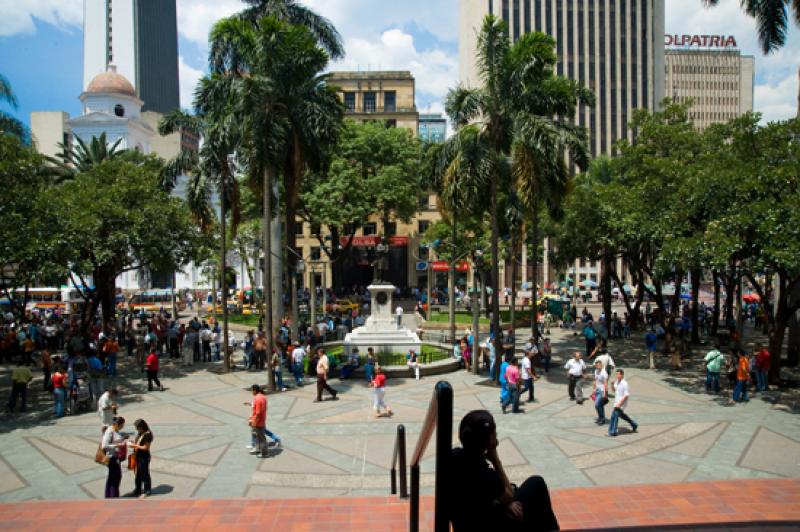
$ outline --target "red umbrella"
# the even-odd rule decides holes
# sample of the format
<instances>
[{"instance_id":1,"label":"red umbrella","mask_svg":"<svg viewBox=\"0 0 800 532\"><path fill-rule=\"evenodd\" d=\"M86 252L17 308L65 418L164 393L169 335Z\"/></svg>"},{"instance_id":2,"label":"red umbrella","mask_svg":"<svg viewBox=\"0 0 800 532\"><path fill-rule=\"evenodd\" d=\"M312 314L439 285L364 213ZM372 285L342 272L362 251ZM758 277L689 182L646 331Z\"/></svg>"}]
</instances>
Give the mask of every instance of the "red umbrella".
<instances>
[{"instance_id":1,"label":"red umbrella","mask_svg":"<svg viewBox=\"0 0 800 532\"><path fill-rule=\"evenodd\" d=\"M754 293L750 293L743 296L742 297L743 301L750 303L758 302L760 301L760 297L758 294Z\"/></svg>"}]
</instances>

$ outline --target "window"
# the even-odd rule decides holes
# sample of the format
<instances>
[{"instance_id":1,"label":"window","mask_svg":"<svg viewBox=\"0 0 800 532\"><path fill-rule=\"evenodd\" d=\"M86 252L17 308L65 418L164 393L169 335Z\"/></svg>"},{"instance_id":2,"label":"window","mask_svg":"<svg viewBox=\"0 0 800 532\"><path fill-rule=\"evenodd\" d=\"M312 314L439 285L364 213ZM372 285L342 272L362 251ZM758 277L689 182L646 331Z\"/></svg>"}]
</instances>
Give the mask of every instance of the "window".
<instances>
[{"instance_id":1,"label":"window","mask_svg":"<svg viewBox=\"0 0 800 532\"><path fill-rule=\"evenodd\" d=\"M396 128L397 126L397 120L395 119L388 119L387 118L386 123L387 128Z\"/></svg>"},{"instance_id":2,"label":"window","mask_svg":"<svg viewBox=\"0 0 800 532\"><path fill-rule=\"evenodd\" d=\"M344 236L348 236L355 233L356 229L356 228L355 224L344 224L343 229L342 227L342 232Z\"/></svg>"},{"instance_id":3,"label":"window","mask_svg":"<svg viewBox=\"0 0 800 532\"><path fill-rule=\"evenodd\" d=\"M321 226L320 224L311 224L311 234L317 236L321 235L320 234Z\"/></svg>"},{"instance_id":4,"label":"window","mask_svg":"<svg viewBox=\"0 0 800 532\"><path fill-rule=\"evenodd\" d=\"M593 282L597 282L598 277L597 274L591 274L590 277Z\"/></svg>"},{"instance_id":5,"label":"window","mask_svg":"<svg viewBox=\"0 0 800 532\"><path fill-rule=\"evenodd\" d=\"M321 256L321 248L318 246L314 246L316 247L311 247L311 251L310 256L312 261L316 261L320 260Z\"/></svg>"},{"instance_id":6,"label":"window","mask_svg":"<svg viewBox=\"0 0 800 532\"><path fill-rule=\"evenodd\" d=\"M429 248L425 246L420 245L418 248L418 252L417 256L421 259L426 261L429 257Z\"/></svg>"},{"instance_id":7,"label":"window","mask_svg":"<svg viewBox=\"0 0 800 532\"><path fill-rule=\"evenodd\" d=\"M384 230L384 234L387 236L392 236L396 235L397 230L397 226L396 222L387 222L385 225Z\"/></svg>"},{"instance_id":8,"label":"window","mask_svg":"<svg viewBox=\"0 0 800 532\"><path fill-rule=\"evenodd\" d=\"M114 112L115 116L120 117L124 117L125 113L125 109L124 108L121 104L116 104L114 108Z\"/></svg>"},{"instance_id":9,"label":"window","mask_svg":"<svg viewBox=\"0 0 800 532\"><path fill-rule=\"evenodd\" d=\"M347 112L354 112L356 109L356 96L355 92L344 92L344 104Z\"/></svg>"},{"instance_id":10,"label":"window","mask_svg":"<svg viewBox=\"0 0 800 532\"><path fill-rule=\"evenodd\" d=\"M586 267L586 259L582 258L580 260L580 267L582 268Z\"/></svg>"},{"instance_id":11,"label":"window","mask_svg":"<svg viewBox=\"0 0 800 532\"><path fill-rule=\"evenodd\" d=\"M295 227L295 235L300 236L304 235L304 224L301 220L300 222L296 222Z\"/></svg>"},{"instance_id":12,"label":"window","mask_svg":"<svg viewBox=\"0 0 800 532\"><path fill-rule=\"evenodd\" d=\"M364 224L363 229L363 235L367 236L368 235L376 235L377 233L377 224L373 222L368 223Z\"/></svg>"},{"instance_id":13,"label":"window","mask_svg":"<svg viewBox=\"0 0 800 532\"><path fill-rule=\"evenodd\" d=\"M418 232L420 235L424 235L427 231L430 226L430 221L426 220L419 220L418 223Z\"/></svg>"},{"instance_id":14,"label":"window","mask_svg":"<svg viewBox=\"0 0 800 532\"><path fill-rule=\"evenodd\" d=\"M396 91L386 91L384 94L384 112L396 112Z\"/></svg>"},{"instance_id":15,"label":"window","mask_svg":"<svg viewBox=\"0 0 800 532\"><path fill-rule=\"evenodd\" d=\"M369 92L364 92L363 96L364 100L363 105L363 111L368 113L376 111L376 93L371 91Z\"/></svg>"}]
</instances>

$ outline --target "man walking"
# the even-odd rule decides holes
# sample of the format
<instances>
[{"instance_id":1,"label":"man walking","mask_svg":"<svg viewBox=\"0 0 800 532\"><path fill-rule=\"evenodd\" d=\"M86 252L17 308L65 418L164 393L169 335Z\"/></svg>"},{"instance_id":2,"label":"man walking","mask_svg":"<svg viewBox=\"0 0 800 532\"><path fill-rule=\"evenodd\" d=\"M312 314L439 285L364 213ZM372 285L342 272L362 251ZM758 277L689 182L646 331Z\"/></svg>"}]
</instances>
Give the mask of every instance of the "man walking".
<instances>
[{"instance_id":1,"label":"man walking","mask_svg":"<svg viewBox=\"0 0 800 532\"><path fill-rule=\"evenodd\" d=\"M616 372L616 382L614 383L615 395L614 407L609 424L608 435L614 438L618 433L618 426L619 418L621 418L630 424L633 432L636 433L639 425L624 412L629 399L630 393L627 381L624 378L624 370L618 369Z\"/></svg>"},{"instance_id":2,"label":"man walking","mask_svg":"<svg viewBox=\"0 0 800 532\"><path fill-rule=\"evenodd\" d=\"M583 330L583 335L585 339L586 349L586 357L588 358L594 350L596 346L596 340L597 334L593 327L593 323L590 319L587 323Z\"/></svg>"},{"instance_id":3,"label":"man walking","mask_svg":"<svg viewBox=\"0 0 800 532\"><path fill-rule=\"evenodd\" d=\"M259 331L253 343L253 355L251 358L250 367L256 366L254 367L259 370L264 370L267 356L267 343L265 335L263 331Z\"/></svg>"},{"instance_id":4,"label":"man walking","mask_svg":"<svg viewBox=\"0 0 800 532\"><path fill-rule=\"evenodd\" d=\"M105 432L106 429L112 425L113 419L117 414L117 408L118 406L115 400L118 394L116 388L108 388L100 397L98 404L98 415L101 421L101 434Z\"/></svg>"},{"instance_id":5,"label":"man walking","mask_svg":"<svg viewBox=\"0 0 800 532\"><path fill-rule=\"evenodd\" d=\"M27 391L28 383L33 379L33 375L24 360L20 360L17 366L12 372L11 378L12 382L12 386L11 395L7 406L9 414L15 410L18 397L21 401L21 405L20 412L26 412L26 407Z\"/></svg>"},{"instance_id":6,"label":"man walking","mask_svg":"<svg viewBox=\"0 0 800 532\"><path fill-rule=\"evenodd\" d=\"M720 379L721 365L724 359L724 357L720 350L720 344L715 344L714 349L708 352L704 359L706 367L706 380L705 385L706 393L711 393L712 389L717 395L720 391Z\"/></svg>"},{"instance_id":7,"label":"man walking","mask_svg":"<svg viewBox=\"0 0 800 532\"><path fill-rule=\"evenodd\" d=\"M600 360L596 360L594 366L595 367L594 376L595 383L594 390L594 404L598 417L594 420L598 425L602 425L606 423L604 407L608 400L607 396L608 380L608 374L604 368Z\"/></svg>"},{"instance_id":8,"label":"man walking","mask_svg":"<svg viewBox=\"0 0 800 532\"><path fill-rule=\"evenodd\" d=\"M146 358L145 366L148 382L148 391L153 391L153 382L157 385L160 391L165 391L158 377L159 365L159 359L154 347Z\"/></svg>"},{"instance_id":9,"label":"man walking","mask_svg":"<svg viewBox=\"0 0 800 532\"><path fill-rule=\"evenodd\" d=\"M304 361L306 354L299 341L295 341L295 346L292 352L292 369L294 374L296 385L299 387L304 385L304 379L303 375L304 367Z\"/></svg>"},{"instance_id":10,"label":"man walking","mask_svg":"<svg viewBox=\"0 0 800 532\"><path fill-rule=\"evenodd\" d=\"M267 403L266 396L264 396L259 385L253 383L251 390L253 397L251 415L249 419L249 425L251 428L251 432L257 443L257 447L251 451L251 454L258 455L263 458L268 457L268 448L265 430L267 410Z\"/></svg>"},{"instance_id":11,"label":"man walking","mask_svg":"<svg viewBox=\"0 0 800 532\"><path fill-rule=\"evenodd\" d=\"M521 378L524 386L520 393L521 396L526 391L528 391L528 397L527 402L534 402L534 381L537 377L534 367L533 362L535 354L533 350L527 350L521 361Z\"/></svg>"},{"instance_id":12,"label":"man walking","mask_svg":"<svg viewBox=\"0 0 800 532\"><path fill-rule=\"evenodd\" d=\"M396 317L397 328L400 329L402 326L403 310L402 306L398 305L395 311Z\"/></svg>"},{"instance_id":13,"label":"man walking","mask_svg":"<svg viewBox=\"0 0 800 532\"><path fill-rule=\"evenodd\" d=\"M324 348L318 348L318 353L319 357L316 368L317 382L317 396L314 402L322 402L322 393L324 389L332 396L332 400L338 400L338 394L335 390L331 388L327 382L328 373L330 368L330 362Z\"/></svg>"},{"instance_id":14,"label":"man walking","mask_svg":"<svg viewBox=\"0 0 800 532\"><path fill-rule=\"evenodd\" d=\"M564 367L567 371L567 375L569 380L568 387L569 396L571 401L575 401L579 404L582 404L583 400L581 385L581 381L587 366L581 358L581 353L577 351L574 354L573 358L567 361Z\"/></svg>"}]
</instances>

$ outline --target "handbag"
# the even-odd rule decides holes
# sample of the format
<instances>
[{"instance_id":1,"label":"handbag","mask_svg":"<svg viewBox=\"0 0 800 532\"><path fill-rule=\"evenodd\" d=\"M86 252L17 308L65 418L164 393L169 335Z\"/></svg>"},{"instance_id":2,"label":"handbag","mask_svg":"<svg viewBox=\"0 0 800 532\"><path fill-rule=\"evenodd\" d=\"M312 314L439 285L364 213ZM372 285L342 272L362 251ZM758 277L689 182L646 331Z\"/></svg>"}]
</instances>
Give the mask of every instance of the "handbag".
<instances>
[{"instance_id":1,"label":"handbag","mask_svg":"<svg viewBox=\"0 0 800 532\"><path fill-rule=\"evenodd\" d=\"M100 444L97 449L95 457L95 462L102 465L107 466L110 461L110 457L106 455L105 451L102 447L102 444Z\"/></svg>"},{"instance_id":2,"label":"handbag","mask_svg":"<svg viewBox=\"0 0 800 532\"><path fill-rule=\"evenodd\" d=\"M128 456L127 470L135 471L137 466L137 463L136 454L134 453Z\"/></svg>"}]
</instances>

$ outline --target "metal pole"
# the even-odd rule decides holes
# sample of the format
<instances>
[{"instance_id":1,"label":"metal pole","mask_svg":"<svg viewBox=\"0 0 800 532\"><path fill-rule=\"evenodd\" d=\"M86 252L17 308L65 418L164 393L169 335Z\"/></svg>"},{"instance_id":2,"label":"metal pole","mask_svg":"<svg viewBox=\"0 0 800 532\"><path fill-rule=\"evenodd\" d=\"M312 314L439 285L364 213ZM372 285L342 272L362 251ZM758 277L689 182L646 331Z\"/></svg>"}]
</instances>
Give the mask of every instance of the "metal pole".
<instances>
[{"instance_id":1,"label":"metal pole","mask_svg":"<svg viewBox=\"0 0 800 532\"><path fill-rule=\"evenodd\" d=\"M327 301L327 293L326 289L327 285L326 280L326 272L327 268L323 263L322 276L322 315L324 316L326 311Z\"/></svg>"},{"instance_id":2,"label":"metal pole","mask_svg":"<svg viewBox=\"0 0 800 532\"><path fill-rule=\"evenodd\" d=\"M452 448L453 410L453 390L450 384L445 381L441 381L436 386L437 404L436 451L435 480L435 505L434 528L435 532L449 532L450 528L446 499L447 491L450 487L446 485L446 474ZM419 472L417 470L417 490ZM415 520L412 525L419 523Z\"/></svg>"},{"instance_id":3,"label":"metal pole","mask_svg":"<svg viewBox=\"0 0 800 532\"><path fill-rule=\"evenodd\" d=\"M472 354L472 371L473 375L479 375L479 362L480 344L479 340L480 336L479 332L479 314L480 298L478 286L478 278L479 272L476 258L473 265L473 292L471 300L472 306L473 347Z\"/></svg>"},{"instance_id":4,"label":"metal pole","mask_svg":"<svg viewBox=\"0 0 800 532\"><path fill-rule=\"evenodd\" d=\"M419 532L419 480L420 474L419 465L412 465L410 470L411 484L409 527L410 532Z\"/></svg>"},{"instance_id":5,"label":"metal pole","mask_svg":"<svg viewBox=\"0 0 800 532\"><path fill-rule=\"evenodd\" d=\"M408 498L407 477L406 452L406 448L405 429L403 425L398 425L398 447L399 459L400 481L400 498Z\"/></svg>"},{"instance_id":6,"label":"metal pole","mask_svg":"<svg viewBox=\"0 0 800 532\"><path fill-rule=\"evenodd\" d=\"M221 184L220 197L221 203L220 208L221 254L221 270L220 281L222 290L223 318L223 356L225 371L230 371L229 335L228 300L227 263L227 227L226 220L227 216L226 185L227 174L223 171L223 181ZM228 160L229 168L232 163L230 156Z\"/></svg>"},{"instance_id":7,"label":"metal pole","mask_svg":"<svg viewBox=\"0 0 800 532\"><path fill-rule=\"evenodd\" d=\"M271 360L274 338L272 310L277 303L273 300L272 283L272 232L271 228L272 220L272 171L268 164L265 169L263 182L264 220L263 218L264 241L263 240L265 263L264 293L265 305L265 316L264 331L267 342L267 360L268 382L271 391L275 391L274 376L269 361Z\"/></svg>"},{"instance_id":8,"label":"metal pole","mask_svg":"<svg viewBox=\"0 0 800 532\"><path fill-rule=\"evenodd\" d=\"M456 324L455 309L456 299L455 294L456 290L455 286L456 282L455 278L456 274L456 249L455 245L456 235L456 223L454 219L452 222L452 239L453 237L452 254L450 264L448 284L449 298L448 302L449 318L449 326L450 340L453 344L456 340Z\"/></svg>"},{"instance_id":9,"label":"metal pole","mask_svg":"<svg viewBox=\"0 0 800 532\"><path fill-rule=\"evenodd\" d=\"M315 272L314 267L315 263L312 262L310 282L310 317L311 327L316 331L316 293ZM300 331L298 329L298 336Z\"/></svg>"},{"instance_id":10,"label":"metal pole","mask_svg":"<svg viewBox=\"0 0 800 532\"><path fill-rule=\"evenodd\" d=\"M431 253L429 249L428 255L427 270L428 270L427 281L427 292L426 296L427 306L426 319L430 321L431 320L432 304L432 284L433 270L432 268Z\"/></svg>"}]
</instances>

